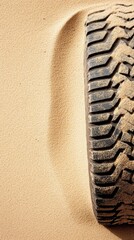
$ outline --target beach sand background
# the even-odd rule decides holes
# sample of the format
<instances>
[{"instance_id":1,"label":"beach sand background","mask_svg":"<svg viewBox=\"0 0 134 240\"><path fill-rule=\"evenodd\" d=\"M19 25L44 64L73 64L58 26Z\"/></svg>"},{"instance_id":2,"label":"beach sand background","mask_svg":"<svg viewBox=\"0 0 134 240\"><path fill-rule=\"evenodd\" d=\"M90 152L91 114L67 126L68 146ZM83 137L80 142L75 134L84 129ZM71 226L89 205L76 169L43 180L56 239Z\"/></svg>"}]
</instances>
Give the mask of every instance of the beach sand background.
<instances>
[{"instance_id":1,"label":"beach sand background","mask_svg":"<svg viewBox=\"0 0 134 240\"><path fill-rule=\"evenodd\" d=\"M130 240L134 240L134 230L133 226L122 226L109 228L99 225L96 221L92 211L89 186L87 153L86 144L85 109L84 96L84 50L85 34L84 24L88 13L99 4L106 5L112 1L82 0L33 0L1 0L0 5L0 105L1 112L0 117L0 240L105 240L118 240L116 239Z\"/></svg>"}]
</instances>

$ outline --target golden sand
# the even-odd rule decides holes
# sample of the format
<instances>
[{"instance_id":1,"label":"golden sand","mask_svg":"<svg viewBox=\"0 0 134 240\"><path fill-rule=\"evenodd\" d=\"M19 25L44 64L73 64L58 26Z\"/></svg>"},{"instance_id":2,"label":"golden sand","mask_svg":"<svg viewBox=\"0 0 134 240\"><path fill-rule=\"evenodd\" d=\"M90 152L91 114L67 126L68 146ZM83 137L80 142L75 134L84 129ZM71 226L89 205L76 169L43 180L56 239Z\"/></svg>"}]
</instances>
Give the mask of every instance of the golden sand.
<instances>
[{"instance_id":1,"label":"golden sand","mask_svg":"<svg viewBox=\"0 0 134 240\"><path fill-rule=\"evenodd\" d=\"M85 35L84 24L87 14L98 4L107 4L112 1L82 0L63 0L33 0L1 0L0 5L0 55L1 59L0 66L0 107L1 111L0 118L0 189L0 240L101 240L134 239L134 228L130 226L126 227L107 228L98 224L93 214L90 197L86 143L85 109L84 94L84 49Z\"/></svg>"}]
</instances>

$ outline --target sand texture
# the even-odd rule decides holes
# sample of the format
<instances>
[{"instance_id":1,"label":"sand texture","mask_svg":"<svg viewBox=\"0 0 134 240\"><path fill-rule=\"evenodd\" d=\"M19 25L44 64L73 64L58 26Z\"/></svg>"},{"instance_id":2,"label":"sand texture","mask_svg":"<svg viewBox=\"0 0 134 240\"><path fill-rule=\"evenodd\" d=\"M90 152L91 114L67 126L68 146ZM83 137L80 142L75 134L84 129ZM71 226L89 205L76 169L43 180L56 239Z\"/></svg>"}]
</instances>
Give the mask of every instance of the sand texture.
<instances>
[{"instance_id":1,"label":"sand texture","mask_svg":"<svg viewBox=\"0 0 134 240\"><path fill-rule=\"evenodd\" d=\"M128 226L107 228L98 224L93 214L90 196L89 185L87 153L86 138L85 110L84 87L84 59L85 33L84 24L86 20L87 14L95 8L98 3L98 9L104 4L108 4L112 1L88 0L49 0L15 0L11 1L7 0L1 0L0 5L0 105L1 112L0 119L0 234L0 240L103 240L134 239L134 227Z\"/></svg>"}]
</instances>

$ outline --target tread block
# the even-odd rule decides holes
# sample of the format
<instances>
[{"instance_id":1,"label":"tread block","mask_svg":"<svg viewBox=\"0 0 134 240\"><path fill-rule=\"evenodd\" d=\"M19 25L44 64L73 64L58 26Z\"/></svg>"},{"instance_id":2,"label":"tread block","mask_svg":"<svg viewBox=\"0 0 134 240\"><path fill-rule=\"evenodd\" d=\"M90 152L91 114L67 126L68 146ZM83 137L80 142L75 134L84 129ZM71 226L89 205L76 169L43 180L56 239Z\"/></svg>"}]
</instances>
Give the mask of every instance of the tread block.
<instances>
[{"instance_id":1,"label":"tread block","mask_svg":"<svg viewBox=\"0 0 134 240\"><path fill-rule=\"evenodd\" d=\"M107 35L107 31L99 31L101 32L96 32L92 33L87 36L88 46L92 43L96 42L97 41L98 42L103 41L106 35Z\"/></svg>"},{"instance_id":2,"label":"tread block","mask_svg":"<svg viewBox=\"0 0 134 240\"><path fill-rule=\"evenodd\" d=\"M98 31L99 29L99 31L103 29L105 28L103 27L105 27L107 23L104 21L101 22L87 23L86 33L87 35L91 33L92 32Z\"/></svg>"},{"instance_id":3,"label":"tread block","mask_svg":"<svg viewBox=\"0 0 134 240\"><path fill-rule=\"evenodd\" d=\"M111 58L109 55L104 56L102 57L103 56L98 57L100 56L96 57L94 57L89 61L87 62L88 70L90 70L90 69L103 65L101 66L105 66Z\"/></svg>"},{"instance_id":4,"label":"tread block","mask_svg":"<svg viewBox=\"0 0 134 240\"><path fill-rule=\"evenodd\" d=\"M103 170L103 174L108 174L110 172L111 173L114 169L115 168L113 163L109 163L105 164L106 163L97 164L99 163L94 163L94 165L92 165L91 170L94 174L98 174L102 175L102 168Z\"/></svg>"},{"instance_id":5,"label":"tread block","mask_svg":"<svg viewBox=\"0 0 134 240\"><path fill-rule=\"evenodd\" d=\"M107 148L104 152L103 150L101 151L92 151L92 160L97 161L97 162L100 161L100 162L114 159L120 152L117 146L115 145L112 149L108 149L107 151Z\"/></svg>"},{"instance_id":6,"label":"tread block","mask_svg":"<svg viewBox=\"0 0 134 240\"><path fill-rule=\"evenodd\" d=\"M109 84L110 86L111 80L109 79L104 79L106 80L93 81L95 82L88 83L88 90L89 92L93 90L105 88L108 88Z\"/></svg>"},{"instance_id":7,"label":"tread block","mask_svg":"<svg viewBox=\"0 0 134 240\"><path fill-rule=\"evenodd\" d=\"M103 139L97 140L92 140L92 145L93 149L100 149L104 148L102 149L113 147L118 139L121 133L121 130L118 128L116 128L111 137Z\"/></svg>"},{"instance_id":8,"label":"tread block","mask_svg":"<svg viewBox=\"0 0 134 240\"><path fill-rule=\"evenodd\" d=\"M107 77L111 76L118 64L118 62L114 61L112 61L110 65L111 66L102 67L101 69L101 67L98 69L99 68L95 69L91 69L91 70L88 74L88 79L89 81L97 78L99 79L100 78Z\"/></svg>"},{"instance_id":9,"label":"tread block","mask_svg":"<svg viewBox=\"0 0 134 240\"><path fill-rule=\"evenodd\" d=\"M105 90L107 91L104 90L100 91L102 90L95 92L90 94L89 99L90 103L93 103L104 100L110 100L114 95L115 94L113 90Z\"/></svg>"},{"instance_id":10,"label":"tread block","mask_svg":"<svg viewBox=\"0 0 134 240\"><path fill-rule=\"evenodd\" d=\"M97 103L90 105L89 110L90 113L96 113L103 112L107 112L109 111L110 113L110 110L115 109L116 105L119 103L119 99L115 97L112 101L108 101L103 103Z\"/></svg>"},{"instance_id":11,"label":"tread block","mask_svg":"<svg viewBox=\"0 0 134 240\"><path fill-rule=\"evenodd\" d=\"M108 135L111 131L113 127L112 124L109 124L105 125L92 127L90 135L92 137L98 137L99 139L100 136L103 137Z\"/></svg>"},{"instance_id":12,"label":"tread block","mask_svg":"<svg viewBox=\"0 0 134 240\"><path fill-rule=\"evenodd\" d=\"M96 124L102 122L102 123L109 122L110 118L111 118L111 114L109 113L104 113L102 114L88 115L89 123L95 124L96 122Z\"/></svg>"}]
</instances>

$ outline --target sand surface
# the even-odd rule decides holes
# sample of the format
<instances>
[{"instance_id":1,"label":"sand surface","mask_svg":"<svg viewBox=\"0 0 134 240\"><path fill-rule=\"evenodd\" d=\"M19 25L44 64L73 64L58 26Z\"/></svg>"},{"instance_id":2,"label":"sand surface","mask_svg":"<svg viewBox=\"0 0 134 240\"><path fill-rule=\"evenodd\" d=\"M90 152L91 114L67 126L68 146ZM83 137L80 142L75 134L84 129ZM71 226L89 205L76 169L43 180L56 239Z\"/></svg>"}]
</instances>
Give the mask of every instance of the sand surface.
<instances>
[{"instance_id":1,"label":"sand surface","mask_svg":"<svg viewBox=\"0 0 134 240\"><path fill-rule=\"evenodd\" d=\"M83 0L49 0L1 0L0 5L0 105L1 112L0 117L0 240L101 240L134 239L134 228L131 226L107 228L98 224L95 219L92 210L89 187L86 142L85 110L84 97L84 66L83 62L84 52L84 24L87 13L91 11L97 4L107 4L112 1Z\"/></svg>"}]
</instances>

